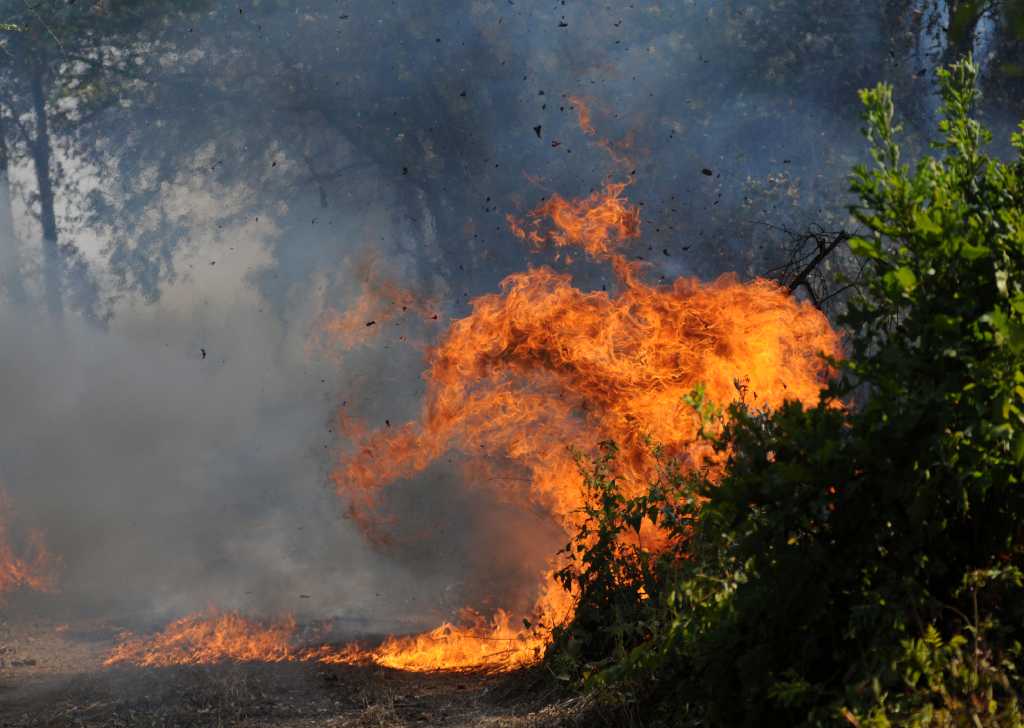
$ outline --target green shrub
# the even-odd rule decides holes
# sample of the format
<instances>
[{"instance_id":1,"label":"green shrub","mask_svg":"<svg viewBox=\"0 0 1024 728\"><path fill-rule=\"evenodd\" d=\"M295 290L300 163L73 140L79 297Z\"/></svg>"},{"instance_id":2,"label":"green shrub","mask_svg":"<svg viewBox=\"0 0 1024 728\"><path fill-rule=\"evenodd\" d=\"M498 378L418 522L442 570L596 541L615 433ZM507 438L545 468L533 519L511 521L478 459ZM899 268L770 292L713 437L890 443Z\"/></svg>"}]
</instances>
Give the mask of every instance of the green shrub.
<instances>
[{"instance_id":1,"label":"green shrub","mask_svg":"<svg viewBox=\"0 0 1024 728\"><path fill-rule=\"evenodd\" d=\"M941 75L945 117L935 155L911 167L901 160L890 87L861 92L874 166L855 168L852 185L861 202L852 211L871 233L851 241L852 251L868 262L865 293L851 302L843 320L850 354L816 407L790 403L773 412L753 411L741 402L717 413L697 390L691 400L718 450L728 453L726 471L717 484L683 473L653 450L661 475L642 499L623 498L616 482L612 446L587 468L588 523L568 548L573 560L561 576L581 594L577 620L559 633L549 658L559 673L573 673L614 699L638 702L650 723L722 726L983 726L1024 724L1016 697L1021 685L1015 666L1024 640L1024 594L1020 588L1024 541L1024 131L1012 138L1020 158L1008 164L988 157L981 151L990 134L970 115L976 101L975 66L967 59ZM659 554L644 553L629 536L646 520L666 527L671 548Z\"/></svg>"}]
</instances>

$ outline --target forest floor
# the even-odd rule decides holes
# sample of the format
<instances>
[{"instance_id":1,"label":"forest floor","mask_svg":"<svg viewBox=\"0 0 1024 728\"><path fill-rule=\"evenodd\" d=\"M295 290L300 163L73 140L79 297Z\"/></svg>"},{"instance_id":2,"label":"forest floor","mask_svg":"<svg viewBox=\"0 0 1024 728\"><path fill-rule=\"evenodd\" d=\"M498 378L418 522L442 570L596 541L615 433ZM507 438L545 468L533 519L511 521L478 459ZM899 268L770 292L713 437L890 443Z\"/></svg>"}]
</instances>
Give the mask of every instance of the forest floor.
<instances>
[{"instance_id":1,"label":"forest floor","mask_svg":"<svg viewBox=\"0 0 1024 728\"><path fill-rule=\"evenodd\" d=\"M550 728L593 724L585 700L553 692L546 682L530 671L501 675L470 673L410 674L376 667L334 666L302 663L230 664L161 668L103 667L103 661L113 644L118 630L105 624L67 626L41 621L7 624L0 615L0 728L75 726L81 728L115 727L240 726L258 728L364 727L369 728L427 727Z\"/></svg>"}]
</instances>

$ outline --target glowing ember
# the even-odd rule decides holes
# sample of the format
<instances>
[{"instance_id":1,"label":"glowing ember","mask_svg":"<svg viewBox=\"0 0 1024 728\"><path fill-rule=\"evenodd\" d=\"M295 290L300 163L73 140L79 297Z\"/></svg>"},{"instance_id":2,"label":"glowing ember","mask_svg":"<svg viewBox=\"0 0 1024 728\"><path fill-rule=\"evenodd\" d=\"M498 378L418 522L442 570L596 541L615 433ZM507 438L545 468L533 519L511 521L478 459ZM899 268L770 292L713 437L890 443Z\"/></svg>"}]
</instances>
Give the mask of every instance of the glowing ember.
<instances>
[{"instance_id":1,"label":"glowing ember","mask_svg":"<svg viewBox=\"0 0 1024 728\"><path fill-rule=\"evenodd\" d=\"M4 489L0 486L0 600L4 593L19 589L28 589L44 592L56 591L56 578L57 560L47 550L42 532L35 530L29 530L25 537L25 547L18 554L13 547L10 523L13 513L8 497Z\"/></svg>"}]
</instances>

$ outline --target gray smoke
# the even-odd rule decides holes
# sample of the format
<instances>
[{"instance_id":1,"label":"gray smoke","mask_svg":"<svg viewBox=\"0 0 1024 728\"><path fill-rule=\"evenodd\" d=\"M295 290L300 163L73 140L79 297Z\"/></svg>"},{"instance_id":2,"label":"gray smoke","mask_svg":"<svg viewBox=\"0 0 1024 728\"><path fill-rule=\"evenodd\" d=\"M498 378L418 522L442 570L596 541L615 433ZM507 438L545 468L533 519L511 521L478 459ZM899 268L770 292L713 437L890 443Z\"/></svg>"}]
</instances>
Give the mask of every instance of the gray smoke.
<instances>
[{"instance_id":1,"label":"gray smoke","mask_svg":"<svg viewBox=\"0 0 1024 728\"><path fill-rule=\"evenodd\" d=\"M585 195L609 176L634 180L626 194L642 206L644 236L628 253L653 261L650 276L761 274L786 256L776 225L843 227L849 166L865 159L856 89L890 79L909 114L912 147L934 122L933 67L944 52L919 46L934 37L912 11L933 1L867 4L839 14L829 2L544 3L300 1L245 9L218 0L199 22L165 30L181 52L158 69L167 78L96 118L60 150L77 179L59 188L62 234L79 248L66 272L68 314L61 323L47 319L40 286L38 230L32 216L30 164L12 170L15 225L0 206L0 475L25 524L39 525L64 561L61 595L39 604L126 619L163 619L212 605L258 612L372 619L377 626L451 615L464 602L482 607L530 603L522 588L565 537L543 516L496 503L485 487L463 482L457 457L396 488L386 504L403 525L391 550L368 546L327 484L339 438L334 422L339 405L374 428L415 418L422 392L422 348L477 295L493 291L503 276L551 257L531 254L505 230L504 213L521 213L552 192ZM372 252L395 281L437 301L440 324L397 315L367 344L338 356L319 357L306 350L312 325L323 309L347 309L365 288L359 261ZM578 126L570 94L587 98L599 137L622 142L633 168L618 166ZM572 270L581 285L597 287L609 281L608 270L580 261ZM998 118L997 139L1013 120ZM71 165L80 147L92 152Z\"/></svg>"}]
</instances>

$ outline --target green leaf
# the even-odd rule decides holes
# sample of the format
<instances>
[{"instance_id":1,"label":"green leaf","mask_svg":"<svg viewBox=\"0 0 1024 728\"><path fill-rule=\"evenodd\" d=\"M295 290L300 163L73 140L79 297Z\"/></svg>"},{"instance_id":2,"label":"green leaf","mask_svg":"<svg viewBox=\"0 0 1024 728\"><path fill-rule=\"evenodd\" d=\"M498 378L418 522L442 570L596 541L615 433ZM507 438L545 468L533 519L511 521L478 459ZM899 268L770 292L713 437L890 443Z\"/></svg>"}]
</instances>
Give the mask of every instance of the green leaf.
<instances>
[{"instance_id":1,"label":"green leaf","mask_svg":"<svg viewBox=\"0 0 1024 728\"><path fill-rule=\"evenodd\" d=\"M960 256L970 261L989 255L991 251L988 247L977 245L973 245L964 241L960 249Z\"/></svg>"},{"instance_id":2,"label":"green leaf","mask_svg":"<svg viewBox=\"0 0 1024 728\"><path fill-rule=\"evenodd\" d=\"M853 237L847 242L852 253L860 257L866 257L880 260L885 259L877 243L861 237Z\"/></svg>"}]
</instances>

